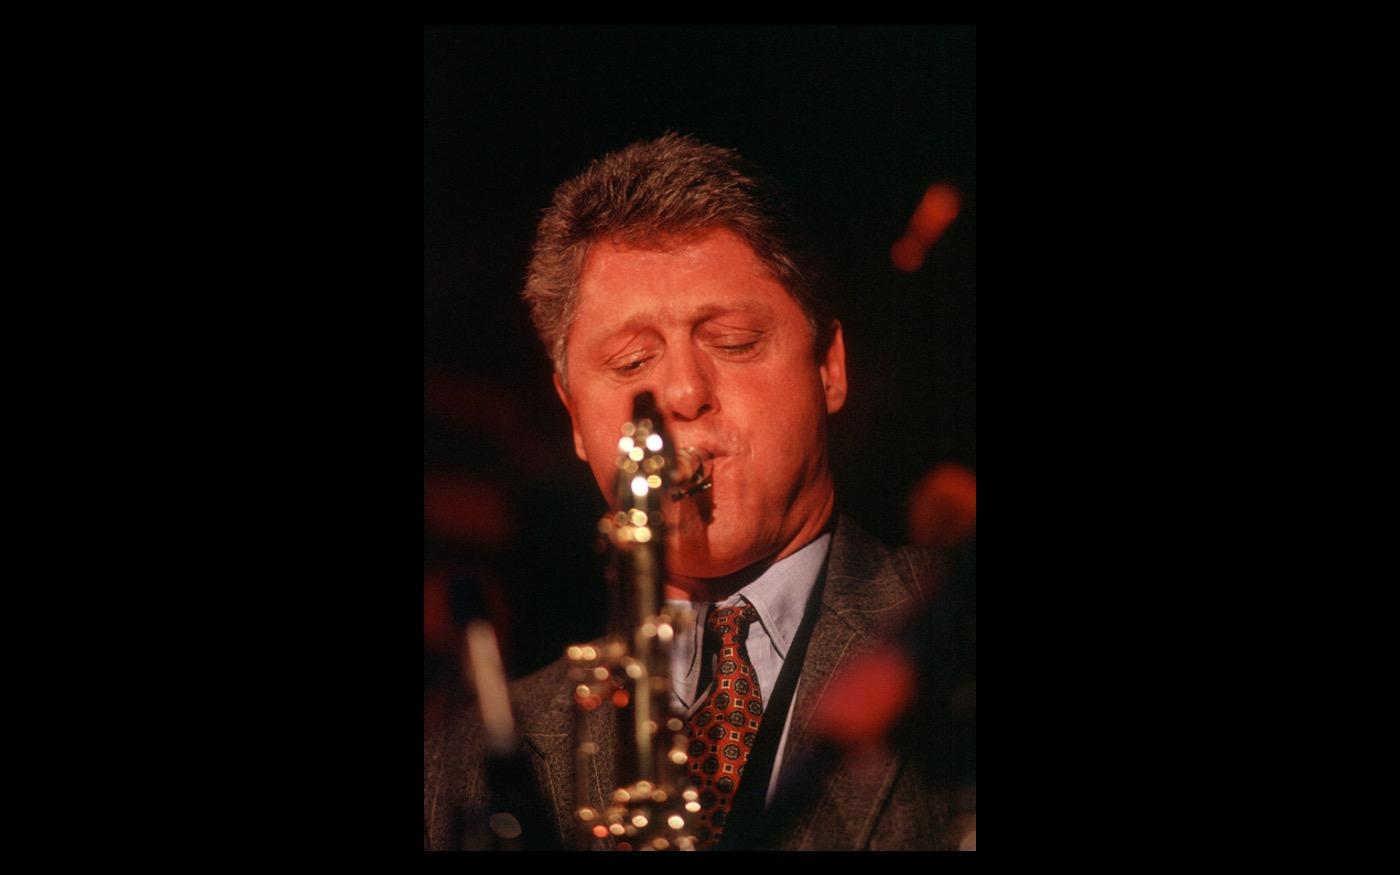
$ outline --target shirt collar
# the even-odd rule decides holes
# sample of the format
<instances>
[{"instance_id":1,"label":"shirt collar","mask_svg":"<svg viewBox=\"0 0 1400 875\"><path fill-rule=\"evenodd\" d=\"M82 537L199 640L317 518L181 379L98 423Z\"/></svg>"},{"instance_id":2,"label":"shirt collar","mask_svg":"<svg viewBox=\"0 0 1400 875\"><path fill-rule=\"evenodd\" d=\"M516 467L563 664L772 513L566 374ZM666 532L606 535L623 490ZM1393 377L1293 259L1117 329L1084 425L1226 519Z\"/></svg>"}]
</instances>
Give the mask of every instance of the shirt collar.
<instances>
[{"instance_id":1,"label":"shirt collar","mask_svg":"<svg viewBox=\"0 0 1400 875\"><path fill-rule=\"evenodd\" d=\"M831 533L825 533L803 548L768 568L756 579L720 603L717 607L731 607L746 599L756 610L761 624L781 657L785 658L789 647L802 621L808 598L825 561L831 540Z\"/></svg>"},{"instance_id":2,"label":"shirt collar","mask_svg":"<svg viewBox=\"0 0 1400 875\"><path fill-rule=\"evenodd\" d=\"M784 659L802 621L805 607L829 551L831 536L828 531L792 555L771 566L762 575L718 605L726 608L747 599L759 614L759 622L780 658ZM703 630L710 607L706 602L668 601L670 605L689 611L694 619L677 637L678 650L673 654L673 689L678 700L689 708L698 693L699 663L703 648Z\"/></svg>"}]
</instances>

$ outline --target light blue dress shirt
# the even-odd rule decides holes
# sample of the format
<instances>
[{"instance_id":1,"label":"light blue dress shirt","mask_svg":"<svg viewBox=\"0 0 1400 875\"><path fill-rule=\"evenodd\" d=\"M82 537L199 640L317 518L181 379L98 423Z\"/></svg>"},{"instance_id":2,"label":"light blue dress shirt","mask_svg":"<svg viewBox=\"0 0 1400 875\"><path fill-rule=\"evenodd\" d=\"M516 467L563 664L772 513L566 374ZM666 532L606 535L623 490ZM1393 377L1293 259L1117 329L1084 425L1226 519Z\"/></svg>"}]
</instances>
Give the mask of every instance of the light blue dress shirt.
<instances>
[{"instance_id":1,"label":"light blue dress shirt","mask_svg":"<svg viewBox=\"0 0 1400 875\"><path fill-rule=\"evenodd\" d=\"M831 539L831 534L824 534L805 547L770 567L759 577L720 603L717 607L731 607L745 600L756 609L759 620L749 626L745 646L755 671L766 711L791 644L802 622L804 609L826 559ZM703 626L710 606L706 603L668 600L666 604L691 614L692 623L679 622L671 653L671 671L674 708L688 716L696 707L705 690L696 690L702 667ZM776 789L794 708L789 709L774 763L767 796L770 802Z\"/></svg>"}]
</instances>

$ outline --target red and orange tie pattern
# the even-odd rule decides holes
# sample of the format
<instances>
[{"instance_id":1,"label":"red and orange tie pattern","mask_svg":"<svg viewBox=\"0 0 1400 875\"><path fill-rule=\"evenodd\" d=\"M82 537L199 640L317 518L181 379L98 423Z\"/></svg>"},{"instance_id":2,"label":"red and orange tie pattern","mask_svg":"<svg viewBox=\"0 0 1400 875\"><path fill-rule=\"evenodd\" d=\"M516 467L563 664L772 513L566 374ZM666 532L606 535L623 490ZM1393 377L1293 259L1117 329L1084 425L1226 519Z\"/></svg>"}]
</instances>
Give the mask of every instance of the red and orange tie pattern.
<instances>
[{"instance_id":1,"label":"red and orange tie pattern","mask_svg":"<svg viewBox=\"0 0 1400 875\"><path fill-rule=\"evenodd\" d=\"M747 760L753 748L763 711L762 694L745 645L748 626L759 617L752 605L743 603L737 606L714 610L706 620L707 652L715 654L714 681L704 702L689 721L689 775L699 791L700 808L695 831L700 849L712 848L721 837Z\"/></svg>"}]
</instances>

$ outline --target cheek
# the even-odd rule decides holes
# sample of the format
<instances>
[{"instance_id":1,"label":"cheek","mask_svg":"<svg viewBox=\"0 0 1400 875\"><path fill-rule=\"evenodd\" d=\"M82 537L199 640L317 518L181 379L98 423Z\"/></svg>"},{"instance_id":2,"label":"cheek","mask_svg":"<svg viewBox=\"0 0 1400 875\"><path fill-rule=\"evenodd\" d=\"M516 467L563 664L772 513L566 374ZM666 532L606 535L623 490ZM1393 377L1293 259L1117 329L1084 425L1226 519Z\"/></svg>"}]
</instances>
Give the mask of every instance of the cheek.
<instances>
[{"instance_id":1,"label":"cheek","mask_svg":"<svg viewBox=\"0 0 1400 875\"><path fill-rule=\"evenodd\" d=\"M780 366L751 376L734 386L734 413L746 423L755 444L812 440L815 434L815 426L825 416L825 403L819 375L814 368L784 363Z\"/></svg>"},{"instance_id":2,"label":"cheek","mask_svg":"<svg viewBox=\"0 0 1400 875\"><path fill-rule=\"evenodd\" d=\"M611 482L621 424L625 421L627 413L613 410L616 405L609 403L610 399L601 399L595 395L575 395L574 415L576 428L581 436L588 466L606 495L612 488Z\"/></svg>"},{"instance_id":3,"label":"cheek","mask_svg":"<svg viewBox=\"0 0 1400 875\"><path fill-rule=\"evenodd\" d=\"M612 435L613 429L599 429L593 433L592 437L586 440L586 448L589 464L600 484L610 483L615 467L615 461L617 453L617 437Z\"/></svg>"},{"instance_id":4,"label":"cheek","mask_svg":"<svg viewBox=\"0 0 1400 875\"><path fill-rule=\"evenodd\" d=\"M605 446L615 451L622 423L628 418L630 411L628 400L602 393L595 392L588 394L582 394L578 397L576 406L577 424L584 437L585 445L589 452L591 463L595 453Z\"/></svg>"}]
</instances>

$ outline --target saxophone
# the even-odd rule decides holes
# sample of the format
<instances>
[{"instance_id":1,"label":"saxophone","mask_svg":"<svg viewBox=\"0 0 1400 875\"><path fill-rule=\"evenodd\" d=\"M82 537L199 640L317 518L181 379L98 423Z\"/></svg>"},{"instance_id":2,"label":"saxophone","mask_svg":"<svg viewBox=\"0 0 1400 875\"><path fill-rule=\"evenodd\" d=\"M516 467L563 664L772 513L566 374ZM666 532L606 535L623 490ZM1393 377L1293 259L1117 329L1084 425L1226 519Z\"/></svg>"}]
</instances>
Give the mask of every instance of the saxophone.
<instances>
[{"instance_id":1,"label":"saxophone","mask_svg":"<svg viewBox=\"0 0 1400 875\"><path fill-rule=\"evenodd\" d=\"M678 622L687 622L664 604L666 525L663 518L664 501L682 501L711 487L705 454L691 448L674 448L650 391L634 398L632 418L620 429L613 507L598 523L601 540L608 553L609 633L600 646L584 644L567 647L575 713L574 729L577 847L588 850L695 850L693 814L700 810L697 791L686 776L687 744L684 721L670 713L670 649ZM606 707L618 710L617 776L621 784L602 800L601 810L585 801L589 799L587 776L600 747L587 728L588 715Z\"/></svg>"}]
</instances>

